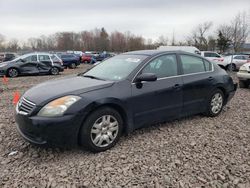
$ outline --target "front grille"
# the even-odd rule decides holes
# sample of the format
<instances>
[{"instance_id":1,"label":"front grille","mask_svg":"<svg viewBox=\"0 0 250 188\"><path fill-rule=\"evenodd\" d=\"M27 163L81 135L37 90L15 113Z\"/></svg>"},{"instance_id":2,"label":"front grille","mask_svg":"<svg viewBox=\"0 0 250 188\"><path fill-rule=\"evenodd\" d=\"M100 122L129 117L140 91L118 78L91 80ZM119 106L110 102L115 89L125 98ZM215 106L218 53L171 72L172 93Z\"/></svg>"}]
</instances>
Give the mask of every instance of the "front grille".
<instances>
[{"instance_id":1,"label":"front grille","mask_svg":"<svg viewBox=\"0 0 250 188\"><path fill-rule=\"evenodd\" d=\"M22 98L21 98L18 104L18 109L20 113L26 114L30 114L35 107L36 105L30 101L24 98L24 97Z\"/></svg>"}]
</instances>

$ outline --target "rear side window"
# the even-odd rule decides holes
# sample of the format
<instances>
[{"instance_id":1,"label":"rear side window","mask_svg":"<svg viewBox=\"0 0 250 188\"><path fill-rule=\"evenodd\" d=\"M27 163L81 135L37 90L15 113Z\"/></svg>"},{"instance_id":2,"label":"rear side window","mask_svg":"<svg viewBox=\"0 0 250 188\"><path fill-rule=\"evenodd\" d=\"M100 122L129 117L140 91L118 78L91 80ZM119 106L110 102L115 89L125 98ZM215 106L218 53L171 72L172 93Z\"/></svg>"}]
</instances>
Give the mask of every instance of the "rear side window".
<instances>
[{"instance_id":1,"label":"rear side window","mask_svg":"<svg viewBox=\"0 0 250 188\"><path fill-rule=\"evenodd\" d=\"M175 76L178 74L177 67L177 63L176 56L174 55L165 55L158 57L152 61L147 65L145 67L142 71L142 73L153 73L158 77L156 78L161 78L166 77Z\"/></svg>"},{"instance_id":2,"label":"rear side window","mask_svg":"<svg viewBox=\"0 0 250 188\"><path fill-rule=\"evenodd\" d=\"M39 61L50 61L50 59L48 55L39 55Z\"/></svg>"},{"instance_id":3,"label":"rear side window","mask_svg":"<svg viewBox=\"0 0 250 188\"><path fill-rule=\"evenodd\" d=\"M188 74L195 73L204 72L206 71L205 68L204 64L202 59L194 56L186 55L180 55L183 71L184 74Z\"/></svg>"},{"instance_id":4,"label":"rear side window","mask_svg":"<svg viewBox=\"0 0 250 188\"><path fill-rule=\"evenodd\" d=\"M30 56L29 56L23 59L26 61L29 62L36 62L37 60L37 55L32 55Z\"/></svg>"},{"instance_id":5,"label":"rear side window","mask_svg":"<svg viewBox=\"0 0 250 188\"><path fill-rule=\"evenodd\" d=\"M51 58L53 62L59 62L61 60L55 55L51 55Z\"/></svg>"},{"instance_id":6,"label":"rear side window","mask_svg":"<svg viewBox=\"0 0 250 188\"><path fill-rule=\"evenodd\" d=\"M205 70L208 71L212 71L212 66L211 62L210 62L206 60L204 60Z\"/></svg>"}]
</instances>

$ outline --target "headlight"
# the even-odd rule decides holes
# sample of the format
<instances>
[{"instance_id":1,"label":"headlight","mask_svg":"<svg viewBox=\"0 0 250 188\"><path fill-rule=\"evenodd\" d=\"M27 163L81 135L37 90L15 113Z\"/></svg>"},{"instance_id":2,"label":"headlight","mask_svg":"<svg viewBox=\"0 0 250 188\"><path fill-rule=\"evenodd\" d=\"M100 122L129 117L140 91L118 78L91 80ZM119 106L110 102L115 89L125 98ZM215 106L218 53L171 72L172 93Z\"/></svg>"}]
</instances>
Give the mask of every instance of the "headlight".
<instances>
[{"instance_id":1,"label":"headlight","mask_svg":"<svg viewBox=\"0 0 250 188\"><path fill-rule=\"evenodd\" d=\"M66 110L73 104L79 100L80 100L80 97L76 96L64 96L66 97L59 98L51 102L46 105L39 111L38 116L48 117L52 117L59 116L63 115Z\"/></svg>"}]
</instances>

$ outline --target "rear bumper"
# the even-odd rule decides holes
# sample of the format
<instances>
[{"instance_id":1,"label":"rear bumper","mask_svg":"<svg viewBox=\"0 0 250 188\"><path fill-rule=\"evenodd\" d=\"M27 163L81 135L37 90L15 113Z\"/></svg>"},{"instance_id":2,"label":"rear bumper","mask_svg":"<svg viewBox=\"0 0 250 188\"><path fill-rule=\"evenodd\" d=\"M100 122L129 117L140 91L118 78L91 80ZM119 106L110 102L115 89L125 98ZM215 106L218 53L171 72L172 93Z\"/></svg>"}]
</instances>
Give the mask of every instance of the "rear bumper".
<instances>
[{"instance_id":1,"label":"rear bumper","mask_svg":"<svg viewBox=\"0 0 250 188\"><path fill-rule=\"evenodd\" d=\"M246 80L250 79L250 73L246 72L238 72L237 75L238 79L241 80Z\"/></svg>"}]
</instances>

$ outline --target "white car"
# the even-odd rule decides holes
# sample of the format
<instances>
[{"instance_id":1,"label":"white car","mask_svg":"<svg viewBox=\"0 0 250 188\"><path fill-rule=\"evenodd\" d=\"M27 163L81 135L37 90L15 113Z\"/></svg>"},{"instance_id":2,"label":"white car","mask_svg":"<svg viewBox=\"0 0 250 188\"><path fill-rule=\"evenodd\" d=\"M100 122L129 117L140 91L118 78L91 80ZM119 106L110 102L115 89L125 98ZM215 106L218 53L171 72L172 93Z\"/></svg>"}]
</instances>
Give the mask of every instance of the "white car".
<instances>
[{"instance_id":1,"label":"white car","mask_svg":"<svg viewBox=\"0 0 250 188\"><path fill-rule=\"evenodd\" d=\"M239 87L241 88L245 88L249 86L250 84L250 63L245 63L245 64L241 66L238 73L237 72L237 76L239 80Z\"/></svg>"},{"instance_id":2,"label":"white car","mask_svg":"<svg viewBox=\"0 0 250 188\"><path fill-rule=\"evenodd\" d=\"M202 56L211 61L216 63L221 67L225 69L226 68L226 64L224 62L224 58L219 54L215 52L211 51L201 51L201 56Z\"/></svg>"},{"instance_id":3,"label":"white car","mask_svg":"<svg viewBox=\"0 0 250 188\"><path fill-rule=\"evenodd\" d=\"M231 56L226 56L224 59L225 68L229 70L230 70L234 71L239 70L240 67L246 63L250 63L250 61L249 56L245 55L229 55Z\"/></svg>"}]
</instances>

